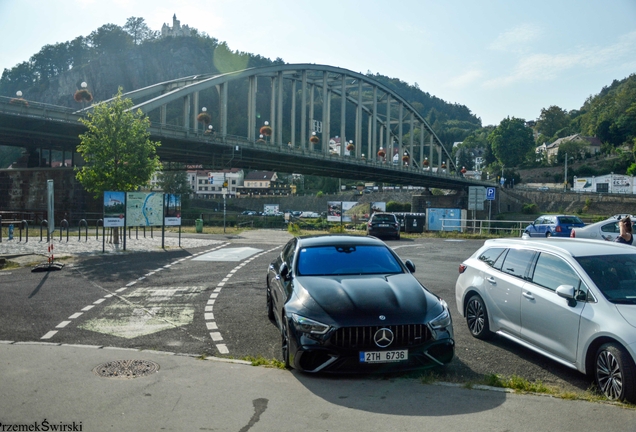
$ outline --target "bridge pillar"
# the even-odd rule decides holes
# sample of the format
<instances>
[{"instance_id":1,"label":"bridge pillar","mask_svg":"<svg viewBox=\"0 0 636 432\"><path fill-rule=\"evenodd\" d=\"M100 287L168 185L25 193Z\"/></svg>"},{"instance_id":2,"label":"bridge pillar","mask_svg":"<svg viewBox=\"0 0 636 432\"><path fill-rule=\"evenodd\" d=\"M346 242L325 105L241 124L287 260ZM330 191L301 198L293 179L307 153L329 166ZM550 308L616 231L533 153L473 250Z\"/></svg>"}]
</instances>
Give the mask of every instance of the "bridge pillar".
<instances>
[{"instance_id":1,"label":"bridge pillar","mask_svg":"<svg viewBox=\"0 0 636 432\"><path fill-rule=\"evenodd\" d=\"M323 70L323 80L322 97L323 101L322 112L322 146L323 154L327 155L329 152L330 127L329 122L329 106L330 98L329 100L328 81L328 72Z\"/></svg>"},{"instance_id":2,"label":"bridge pillar","mask_svg":"<svg viewBox=\"0 0 636 432\"><path fill-rule=\"evenodd\" d=\"M192 121L193 127L195 134L198 132L198 126L199 126L197 118L199 111L199 92L197 91L192 94L193 108L192 117Z\"/></svg>"},{"instance_id":3,"label":"bridge pillar","mask_svg":"<svg viewBox=\"0 0 636 432\"><path fill-rule=\"evenodd\" d=\"M270 139L270 145L275 139L277 130L276 121L276 77L271 77L270 81L271 83L271 87L270 110L270 124L273 130Z\"/></svg>"},{"instance_id":4,"label":"bridge pillar","mask_svg":"<svg viewBox=\"0 0 636 432\"><path fill-rule=\"evenodd\" d=\"M190 127L189 121L190 119L190 95L187 95L183 97L183 126L186 131L188 131Z\"/></svg>"},{"instance_id":5,"label":"bridge pillar","mask_svg":"<svg viewBox=\"0 0 636 432\"><path fill-rule=\"evenodd\" d=\"M363 119L362 102L362 81L358 79L358 96L357 100L356 123L356 131L355 135L356 153L356 157L359 158L361 157L362 149L362 123Z\"/></svg>"},{"instance_id":6,"label":"bridge pillar","mask_svg":"<svg viewBox=\"0 0 636 432\"><path fill-rule=\"evenodd\" d=\"M307 71L303 70L301 74L301 131L300 129L301 137L301 148L304 152L306 150L307 134L307 126L306 103L307 79Z\"/></svg>"},{"instance_id":7,"label":"bridge pillar","mask_svg":"<svg viewBox=\"0 0 636 432\"><path fill-rule=\"evenodd\" d=\"M378 136L377 131L378 121L377 110L378 106L377 105L377 100L378 90L377 86L373 86L373 95L372 118L372 148L371 152L372 154L373 160L376 160L378 148Z\"/></svg>"},{"instance_id":8,"label":"bridge pillar","mask_svg":"<svg viewBox=\"0 0 636 432\"><path fill-rule=\"evenodd\" d=\"M220 120L221 135L224 139L227 134L228 109L228 83L222 83L220 89Z\"/></svg>"},{"instance_id":9,"label":"bridge pillar","mask_svg":"<svg viewBox=\"0 0 636 432\"><path fill-rule=\"evenodd\" d=\"M256 137L256 103L257 81L257 76L249 76L248 97L248 130L247 139L250 141L255 141Z\"/></svg>"},{"instance_id":10,"label":"bridge pillar","mask_svg":"<svg viewBox=\"0 0 636 432\"><path fill-rule=\"evenodd\" d=\"M409 137L409 143L410 161L410 165L413 166L418 166L421 164L417 163L416 165L415 160L416 160L414 152L414 115L412 112L410 116Z\"/></svg>"},{"instance_id":11,"label":"bridge pillar","mask_svg":"<svg viewBox=\"0 0 636 432\"><path fill-rule=\"evenodd\" d=\"M309 124L313 127L310 127L309 136L313 132L314 132L313 124L314 120L314 101L315 103L314 93L315 87L312 83L309 87L309 100L310 98L309 107ZM310 140L309 142L309 147L312 152L315 150L314 145Z\"/></svg>"},{"instance_id":12,"label":"bridge pillar","mask_svg":"<svg viewBox=\"0 0 636 432\"><path fill-rule=\"evenodd\" d=\"M342 73L341 80L341 113L340 148L340 156L344 156L344 151L346 143L346 75Z\"/></svg>"},{"instance_id":13,"label":"bridge pillar","mask_svg":"<svg viewBox=\"0 0 636 432\"><path fill-rule=\"evenodd\" d=\"M424 130L423 125L422 123L418 123L420 132L419 134L420 138L420 158L419 163L421 164L423 161L425 156L424 155Z\"/></svg>"},{"instance_id":14,"label":"bridge pillar","mask_svg":"<svg viewBox=\"0 0 636 432\"><path fill-rule=\"evenodd\" d=\"M386 145L385 149L389 163L393 164L392 163L394 155L393 145L391 137L391 96L387 94L386 111Z\"/></svg>"},{"instance_id":15,"label":"bridge pillar","mask_svg":"<svg viewBox=\"0 0 636 432\"><path fill-rule=\"evenodd\" d=\"M291 95L291 141L293 148L297 148L296 139L296 125L295 127L296 119L296 86L297 82L296 79L292 79L292 85L291 83L292 88Z\"/></svg>"},{"instance_id":16,"label":"bridge pillar","mask_svg":"<svg viewBox=\"0 0 636 432\"><path fill-rule=\"evenodd\" d=\"M283 134L282 136L283 128L283 72L279 70L278 77L278 83L277 112L277 143L281 148L283 144Z\"/></svg>"},{"instance_id":17,"label":"bridge pillar","mask_svg":"<svg viewBox=\"0 0 636 432\"><path fill-rule=\"evenodd\" d=\"M404 120L403 115L403 103L400 102L398 108L398 118L399 116L398 123L398 163L401 167L404 165L401 159L403 155L404 151L403 140L403 124Z\"/></svg>"}]
</instances>

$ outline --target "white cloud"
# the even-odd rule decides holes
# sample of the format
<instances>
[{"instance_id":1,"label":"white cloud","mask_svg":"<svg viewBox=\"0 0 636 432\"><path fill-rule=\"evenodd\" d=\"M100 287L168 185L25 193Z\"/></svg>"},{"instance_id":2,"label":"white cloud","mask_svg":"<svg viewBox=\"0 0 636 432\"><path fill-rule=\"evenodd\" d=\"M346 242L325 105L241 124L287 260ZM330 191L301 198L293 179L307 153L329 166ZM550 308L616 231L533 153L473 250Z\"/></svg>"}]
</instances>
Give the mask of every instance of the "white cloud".
<instances>
[{"instance_id":1,"label":"white cloud","mask_svg":"<svg viewBox=\"0 0 636 432\"><path fill-rule=\"evenodd\" d=\"M542 34L542 30L539 26L532 24L522 24L501 34L487 48L498 51L519 52L524 51L529 43L533 42L539 39Z\"/></svg>"},{"instance_id":2,"label":"white cloud","mask_svg":"<svg viewBox=\"0 0 636 432\"><path fill-rule=\"evenodd\" d=\"M510 85L517 82L530 82L554 80L562 76L563 72L577 68L589 69L603 66L609 64L615 65L623 63L627 64L631 63L636 55L636 31L621 36L617 43L604 47L595 47L579 48L577 52L558 54L534 54L522 57L510 74L486 81L483 85L487 88L493 88Z\"/></svg>"}]
</instances>

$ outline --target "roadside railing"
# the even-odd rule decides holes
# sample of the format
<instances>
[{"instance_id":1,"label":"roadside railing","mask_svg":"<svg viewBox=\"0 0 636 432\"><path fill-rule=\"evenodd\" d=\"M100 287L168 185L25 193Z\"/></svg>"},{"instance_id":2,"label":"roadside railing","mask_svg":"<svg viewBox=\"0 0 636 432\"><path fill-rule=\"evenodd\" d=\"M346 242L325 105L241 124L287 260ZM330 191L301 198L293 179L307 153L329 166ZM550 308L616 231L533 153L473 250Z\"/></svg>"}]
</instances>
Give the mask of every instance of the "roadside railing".
<instances>
[{"instance_id":1,"label":"roadside railing","mask_svg":"<svg viewBox=\"0 0 636 432\"><path fill-rule=\"evenodd\" d=\"M446 219L442 220L442 231L457 231L476 234L492 234L509 237L514 236L521 237L526 226L530 225L533 221L503 220L487 220L465 219Z\"/></svg>"}]
</instances>

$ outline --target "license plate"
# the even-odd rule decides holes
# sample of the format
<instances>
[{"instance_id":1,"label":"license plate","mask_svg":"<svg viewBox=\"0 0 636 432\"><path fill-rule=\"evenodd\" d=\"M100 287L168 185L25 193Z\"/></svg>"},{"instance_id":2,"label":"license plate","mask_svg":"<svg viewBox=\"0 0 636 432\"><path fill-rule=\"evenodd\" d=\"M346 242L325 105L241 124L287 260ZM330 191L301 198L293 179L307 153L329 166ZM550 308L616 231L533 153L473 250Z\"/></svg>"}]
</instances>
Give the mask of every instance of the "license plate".
<instances>
[{"instance_id":1,"label":"license plate","mask_svg":"<svg viewBox=\"0 0 636 432\"><path fill-rule=\"evenodd\" d=\"M384 363L393 362L404 361L408 360L408 350L395 350L393 351L375 351L359 352L359 358L360 362L365 363Z\"/></svg>"},{"instance_id":2,"label":"license plate","mask_svg":"<svg viewBox=\"0 0 636 432\"><path fill-rule=\"evenodd\" d=\"M391 225L387 224L378 224L379 227L388 227Z\"/></svg>"}]
</instances>

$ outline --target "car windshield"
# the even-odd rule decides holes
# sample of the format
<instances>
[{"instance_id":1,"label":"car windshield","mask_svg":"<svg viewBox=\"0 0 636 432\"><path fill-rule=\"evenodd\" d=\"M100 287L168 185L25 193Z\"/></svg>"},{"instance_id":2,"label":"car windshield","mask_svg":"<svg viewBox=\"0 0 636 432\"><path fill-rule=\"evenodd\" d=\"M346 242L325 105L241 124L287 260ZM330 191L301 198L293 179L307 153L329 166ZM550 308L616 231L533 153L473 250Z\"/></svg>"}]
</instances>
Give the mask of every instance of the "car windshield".
<instances>
[{"instance_id":1,"label":"car windshield","mask_svg":"<svg viewBox=\"0 0 636 432\"><path fill-rule=\"evenodd\" d=\"M580 224L582 225L583 223L578 217L574 216L562 216L558 218L561 224Z\"/></svg>"},{"instance_id":2,"label":"car windshield","mask_svg":"<svg viewBox=\"0 0 636 432\"><path fill-rule=\"evenodd\" d=\"M338 245L332 246L309 247L301 249L298 256L297 273L300 276L356 275L373 274L384 274L403 273L402 267L387 247L380 245Z\"/></svg>"},{"instance_id":3,"label":"car windshield","mask_svg":"<svg viewBox=\"0 0 636 432\"><path fill-rule=\"evenodd\" d=\"M394 216L390 215L376 215L378 216L374 216L373 221L376 222L395 222L395 220Z\"/></svg>"},{"instance_id":4,"label":"car windshield","mask_svg":"<svg viewBox=\"0 0 636 432\"><path fill-rule=\"evenodd\" d=\"M578 257L577 260L602 293L610 302L620 304L636 304L636 254L626 254L622 255L614 255L596 256Z\"/></svg>"}]
</instances>

